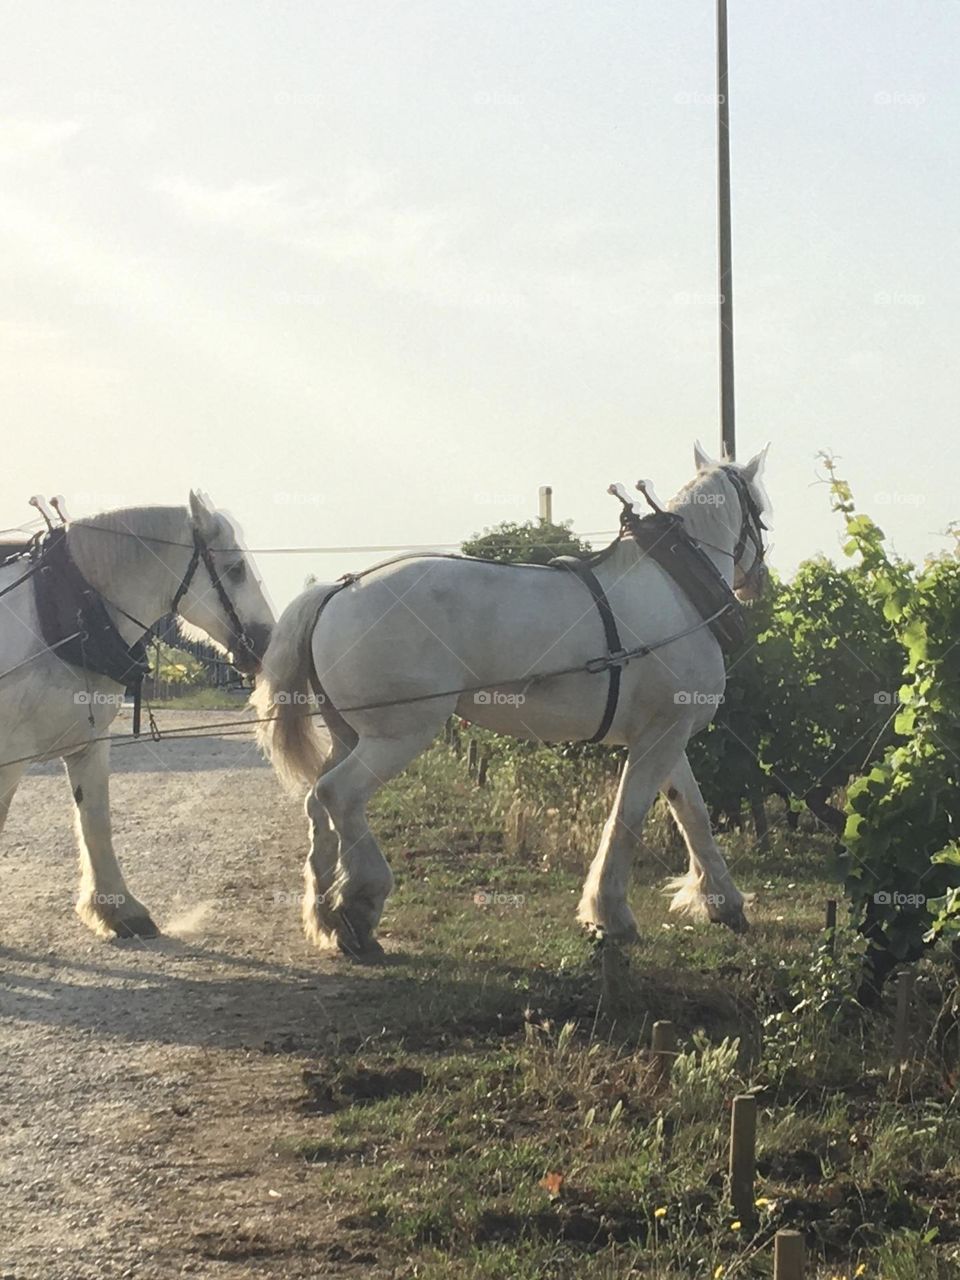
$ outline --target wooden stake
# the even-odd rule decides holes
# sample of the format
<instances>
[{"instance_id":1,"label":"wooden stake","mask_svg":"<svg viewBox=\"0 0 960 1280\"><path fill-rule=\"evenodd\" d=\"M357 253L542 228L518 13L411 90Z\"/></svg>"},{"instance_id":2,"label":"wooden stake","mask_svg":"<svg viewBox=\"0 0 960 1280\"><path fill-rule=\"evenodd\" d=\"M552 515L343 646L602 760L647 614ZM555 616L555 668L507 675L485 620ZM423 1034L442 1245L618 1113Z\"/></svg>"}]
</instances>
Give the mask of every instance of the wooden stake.
<instances>
[{"instance_id":1,"label":"wooden stake","mask_svg":"<svg viewBox=\"0 0 960 1280\"><path fill-rule=\"evenodd\" d=\"M826 903L825 920L825 931L826 935L825 944L829 953L833 955L834 949L837 918L837 901L834 899L828 899Z\"/></svg>"},{"instance_id":2,"label":"wooden stake","mask_svg":"<svg viewBox=\"0 0 960 1280\"><path fill-rule=\"evenodd\" d=\"M468 767L468 771L471 777L475 776L476 772L479 755L479 746L478 742L475 738L471 738L469 742L467 763Z\"/></svg>"},{"instance_id":3,"label":"wooden stake","mask_svg":"<svg viewBox=\"0 0 960 1280\"><path fill-rule=\"evenodd\" d=\"M735 1214L742 1222L750 1222L755 1216L754 1193L755 1176L757 1105L756 1098L751 1095L738 1095L733 1099L732 1110L729 1168L731 1200Z\"/></svg>"},{"instance_id":4,"label":"wooden stake","mask_svg":"<svg viewBox=\"0 0 960 1280\"><path fill-rule=\"evenodd\" d=\"M480 755L477 770L476 780L479 787L484 787L486 784L490 758L490 754L489 749L484 749Z\"/></svg>"},{"instance_id":5,"label":"wooden stake","mask_svg":"<svg viewBox=\"0 0 960 1280\"><path fill-rule=\"evenodd\" d=\"M894 1066L901 1069L909 1059L909 1016L911 1007L914 975L913 970L904 970L899 973L897 979L896 1010L894 1044Z\"/></svg>"},{"instance_id":6,"label":"wooden stake","mask_svg":"<svg viewBox=\"0 0 960 1280\"><path fill-rule=\"evenodd\" d=\"M774 1280L804 1280L805 1258L805 1243L803 1233L793 1230L779 1230L775 1236L774 1269Z\"/></svg>"},{"instance_id":7,"label":"wooden stake","mask_svg":"<svg viewBox=\"0 0 960 1280\"><path fill-rule=\"evenodd\" d=\"M663 1081L668 1079L672 1069L674 1059L676 1055L676 1043L677 1039L675 1025L669 1021L664 1020L653 1023L651 1045L654 1063L654 1070L658 1080Z\"/></svg>"},{"instance_id":8,"label":"wooden stake","mask_svg":"<svg viewBox=\"0 0 960 1280\"><path fill-rule=\"evenodd\" d=\"M616 942L604 937L600 944L600 960L603 1003L607 1016L616 1016L625 1004L625 995L629 986L629 958L625 949Z\"/></svg>"}]
</instances>

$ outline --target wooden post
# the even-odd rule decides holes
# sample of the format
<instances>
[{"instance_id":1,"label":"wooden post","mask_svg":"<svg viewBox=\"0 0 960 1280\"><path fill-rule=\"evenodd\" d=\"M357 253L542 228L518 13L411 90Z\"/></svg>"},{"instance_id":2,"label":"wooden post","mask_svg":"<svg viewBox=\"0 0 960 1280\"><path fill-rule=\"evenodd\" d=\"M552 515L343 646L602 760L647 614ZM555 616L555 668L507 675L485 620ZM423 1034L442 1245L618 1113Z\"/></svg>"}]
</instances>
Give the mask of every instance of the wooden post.
<instances>
[{"instance_id":1,"label":"wooden post","mask_svg":"<svg viewBox=\"0 0 960 1280\"><path fill-rule=\"evenodd\" d=\"M469 742L467 764L469 773L472 778L476 775L477 765L479 754L479 746L478 742L475 738L471 738Z\"/></svg>"},{"instance_id":2,"label":"wooden post","mask_svg":"<svg viewBox=\"0 0 960 1280\"><path fill-rule=\"evenodd\" d=\"M767 851L770 839L769 824L762 791L758 788L751 791L749 800L755 833L756 844L760 850Z\"/></svg>"},{"instance_id":3,"label":"wooden post","mask_svg":"<svg viewBox=\"0 0 960 1280\"><path fill-rule=\"evenodd\" d=\"M837 901L834 899L828 899L826 903L825 920L825 945L827 950L830 954L834 953L837 916Z\"/></svg>"},{"instance_id":4,"label":"wooden post","mask_svg":"<svg viewBox=\"0 0 960 1280\"><path fill-rule=\"evenodd\" d=\"M676 1032L673 1022L664 1020L653 1023L651 1045L654 1062L654 1069L658 1081L664 1081L668 1079L672 1069L674 1059L676 1055Z\"/></svg>"},{"instance_id":5,"label":"wooden post","mask_svg":"<svg viewBox=\"0 0 960 1280\"><path fill-rule=\"evenodd\" d=\"M721 440L724 457L735 458L735 433L732 237L730 182L730 144L727 15L727 0L717 0L716 18L717 32L717 124L719 293Z\"/></svg>"},{"instance_id":6,"label":"wooden post","mask_svg":"<svg viewBox=\"0 0 960 1280\"><path fill-rule=\"evenodd\" d=\"M894 1038L895 1068L902 1069L909 1058L909 1017L912 1000L913 981L914 975L912 970L903 970L897 976L895 1033Z\"/></svg>"},{"instance_id":7,"label":"wooden post","mask_svg":"<svg viewBox=\"0 0 960 1280\"><path fill-rule=\"evenodd\" d=\"M624 1005L624 997L629 985L629 958L625 948L608 938L603 938L600 944L600 959L602 994L603 1004L608 1016L615 1016Z\"/></svg>"},{"instance_id":8,"label":"wooden post","mask_svg":"<svg viewBox=\"0 0 960 1280\"><path fill-rule=\"evenodd\" d=\"M780 1230L775 1234L774 1269L774 1280L804 1280L805 1258L805 1243L803 1233L793 1230Z\"/></svg>"},{"instance_id":9,"label":"wooden post","mask_svg":"<svg viewBox=\"0 0 960 1280\"><path fill-rule=\"evenodd\" d=\"M479 787L483 787L486 785L488 769L490 760L490 753L487 747L480 754L477 770L476 780Z\"/></svg>"},{"instance_id":10,"label":"wooden post","mask_svg":"<svg viewBox=\"0 0 960 1280\"><path fill-rule=\"evenodd\" d=\"M736 1216L745 1223L752 1221L755 1216L754 1194L756 1149L757 1101L753 1095L738 1095L733 1100L732 1108L729 1168L731 1201Z\"/></svg>"},{"instance_id":11,"label":"wooden post","mask_svg":"<svg viewBox=\"0 0 960 1280\"><path fill-rule=\"evenodd\" d=\"M539 519L543 522L548 523L552 523L552 487L545 485L540 487L539 492Z\"/></svg>"}]
</instances>

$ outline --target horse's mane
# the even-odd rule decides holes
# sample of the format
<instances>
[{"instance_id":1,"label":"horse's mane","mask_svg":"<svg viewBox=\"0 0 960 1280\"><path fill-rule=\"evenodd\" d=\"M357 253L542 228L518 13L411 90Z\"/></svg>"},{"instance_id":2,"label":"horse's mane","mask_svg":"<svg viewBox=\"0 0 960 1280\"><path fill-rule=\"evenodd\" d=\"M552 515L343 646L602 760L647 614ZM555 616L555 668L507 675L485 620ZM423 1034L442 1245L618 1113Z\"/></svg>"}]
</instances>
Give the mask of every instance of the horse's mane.
<instances>
[{"instance_id":1,"label":"horse's mane","mask_svg":"<svg viewBox=\"0 0 960 1280\"><path fill-rule=\"evenodd\" d=\"M157 559L165 561L169 543L189 545L189 516L185 507L152 506L115 509L73 521L68 527L68 545L81 570L101 582L113 580L121 573L126 574Z\"/></svg>"}]
</instances>

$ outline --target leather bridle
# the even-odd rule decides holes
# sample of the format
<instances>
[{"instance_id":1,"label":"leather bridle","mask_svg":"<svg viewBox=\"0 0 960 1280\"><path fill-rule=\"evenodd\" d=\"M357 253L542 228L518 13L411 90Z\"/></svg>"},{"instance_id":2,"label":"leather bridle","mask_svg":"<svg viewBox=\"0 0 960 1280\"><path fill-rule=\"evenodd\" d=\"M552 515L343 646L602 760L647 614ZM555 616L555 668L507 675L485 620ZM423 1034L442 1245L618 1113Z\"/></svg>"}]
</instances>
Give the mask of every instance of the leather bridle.
<instances>
[{"instance_id":1,"label":"leather bridle","mask_svg":"<svg viewBox=\"0 0 960 1280\"><path fill-rule=\"evenodd\" d=\"M761 512L747 482L735 467L726 465L720 468L732 484L740 503L741 511L741 526L735 547L731 555L735 566L739 564L740 559L749 541L754 547L754 559L749 569L744 572L742 586L749 584L755 577L762 578L767 572L762 534L767 528L762 518Z\"/></svg>"},{"instance_id":2,"label":"leather bridle","mask_svg":"<svg viewBox=\"0 0 960 1280\"><path fill-rule=\"evenodd\" d=\"M211 582L226 616L230 623L236 648L244 651L246 655L256 661L257 657L253 644L217 571L211 550L195 524L192 529L194 549L184 576L174 595L170 608L172 613L176 613L179 605L190 586L200 563L204 564Z\"/></svg>"}]
</instances>

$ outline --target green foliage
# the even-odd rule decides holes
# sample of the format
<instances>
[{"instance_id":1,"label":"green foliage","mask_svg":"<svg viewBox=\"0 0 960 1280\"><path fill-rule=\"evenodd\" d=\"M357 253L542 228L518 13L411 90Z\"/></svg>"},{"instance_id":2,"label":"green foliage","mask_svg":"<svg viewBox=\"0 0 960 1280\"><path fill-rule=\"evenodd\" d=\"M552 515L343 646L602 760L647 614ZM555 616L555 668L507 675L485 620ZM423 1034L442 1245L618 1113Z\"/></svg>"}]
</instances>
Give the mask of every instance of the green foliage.
<instances>
[{"instance_id":1,"label":"green foliage","mask_svg":"<svg viewBox=\"0 0 960 1280\"><path fill-rule=\"evenodd\" d=\"M898 641L902 658L902 682L893 727L894 738L881 761L852 784L848 792L848 819L844 836L850 859L846 885L854 905L865 921L875 944L899 960L915 958L929 938L960 932L958 840L960 836L960 652L960 561L955 554L930 559L919 569L887 553L883 532L868 516L856 513L849 486L837 477L828 459L835 507L846 521L848 555L858 556L872 596ZM939 912L932 928L928 904Z\"/></svg>"},{"instance_id":2,"label":"green foliage","mask_svg":"<svg viewBox=\"0 0 960 1280\"><path fill-rule=\"evenodd\" d=\"M189 653L159 640L150 646L150 676L153 680L169 685L185 687L198 685L204 682L206 671L203 663Z\"/></svg>"},{"instance_id":3,"label":"green foliage","mask_svg":"<svg viewBox=\"0 0 960 1280\"><path fill-rule=\"evenodd\" d=\"M841 785L881 748L902 662L896 639L879 614L871 594L869 578L860 568L839 569L823 557L803 563L790 583L774 579L765 598L754 605L749 614L750 633L744 651L731 665L724 701L711 728L689 745L690 762L713 811L735 815L746 795L775 792L798 804L814 787Z\"/></svg>"},{"instance_id":4,"label":"green foliage","mask_svg":"<svg viewBox=\"0 0 960 1280\"><path fill-rule=\"evenodd\" d=\"M504 522L465 542L462 547L463 554L506 563L521 563L544 564L561 555L585 556L591 553L591 546L572 533L569 521L557 524L539 520L523 522Z\"/></svg>"}]
</instances>

